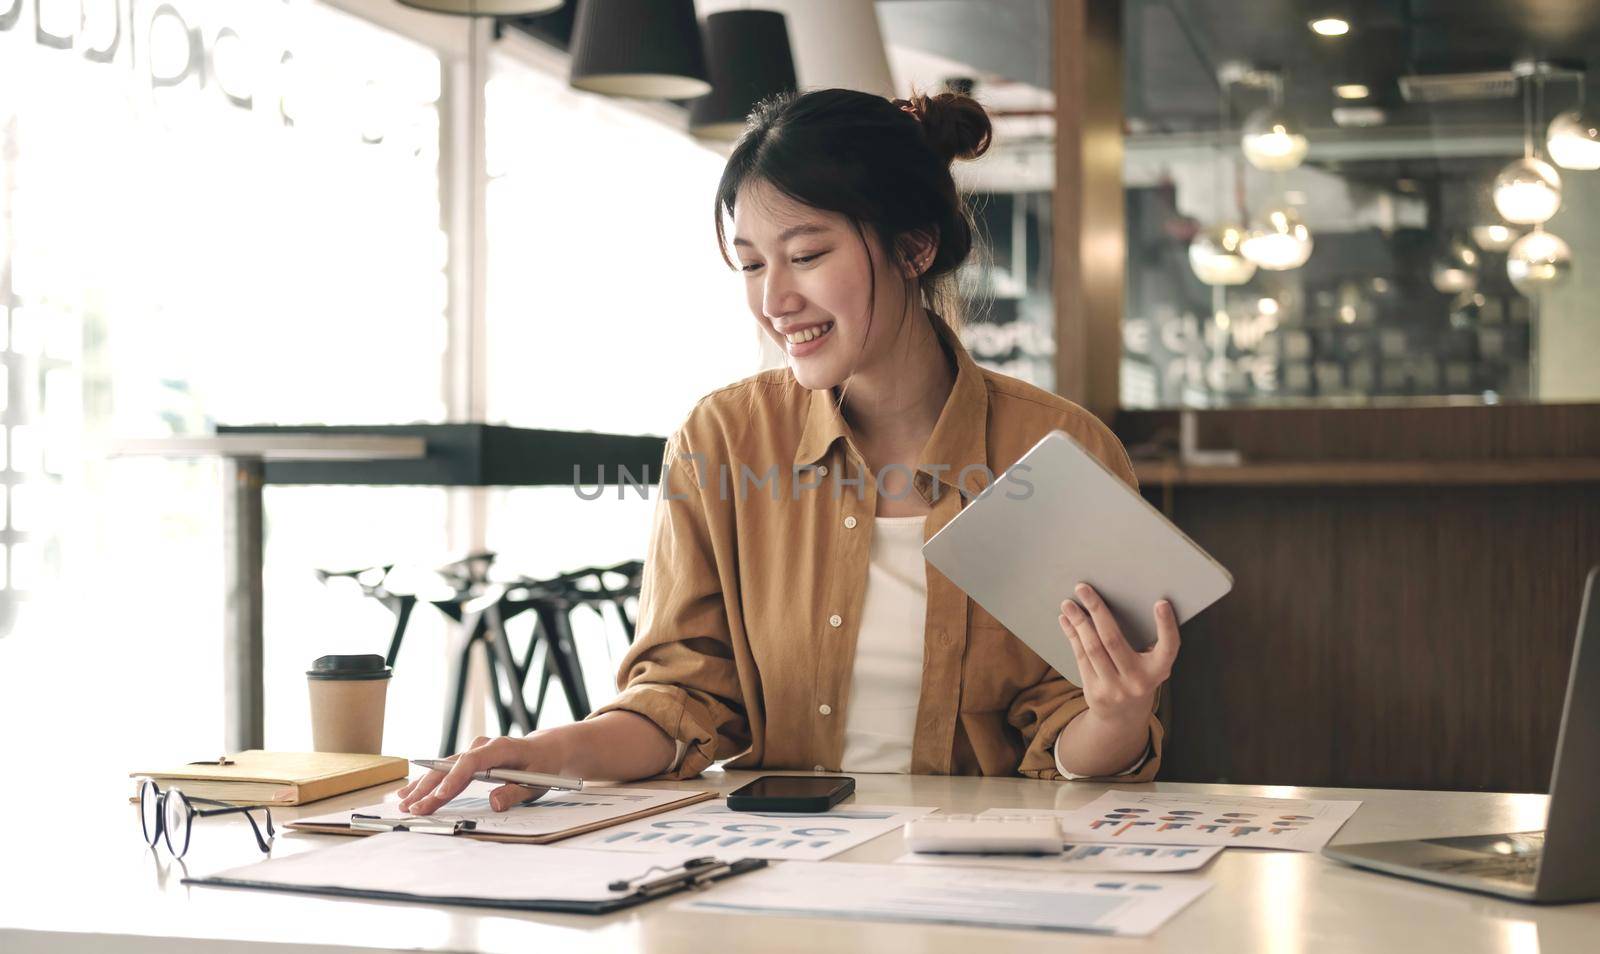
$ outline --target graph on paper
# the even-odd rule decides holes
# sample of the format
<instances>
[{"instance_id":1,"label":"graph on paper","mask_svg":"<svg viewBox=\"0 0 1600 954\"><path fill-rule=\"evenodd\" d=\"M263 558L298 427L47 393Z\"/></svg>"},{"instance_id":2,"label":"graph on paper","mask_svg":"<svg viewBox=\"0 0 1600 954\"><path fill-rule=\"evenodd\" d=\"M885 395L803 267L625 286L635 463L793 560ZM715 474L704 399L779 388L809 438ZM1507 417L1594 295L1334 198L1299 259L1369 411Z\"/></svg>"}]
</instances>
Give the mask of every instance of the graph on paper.
<instances>
[{"instance_id":1,"label":"graph on paper","mask_svg":"<svg viewBox=\"0 0 1600 954\"><path fill-rule=\"evenodd\" d=\"M748 857L787 860L822 860L887 833L899 830L906 822L930 813L933 809L855 805L839 806L827 812L812 814L739 812L728 809L725 800L714 800L626 823L563 842L567 847L635 852L672 852L690 848L726 859Z\"/></svg>"},{"instance_id":2,"label":"graph on paper","mask_svg":"<svg viewBox=\"0 0 1600 954\"><path fill-rule=\"evenodd\" d=\"M1098 843L1136 843L1150 845L1208 845L1311 851L1319 851L1354 813L1361 802L1285 799L1261 797L1109 792L1080 809L1032 812L1058 817L1067 841ZM984 814L1004 813L994 809Z\"/></svg>"}]
</instances>

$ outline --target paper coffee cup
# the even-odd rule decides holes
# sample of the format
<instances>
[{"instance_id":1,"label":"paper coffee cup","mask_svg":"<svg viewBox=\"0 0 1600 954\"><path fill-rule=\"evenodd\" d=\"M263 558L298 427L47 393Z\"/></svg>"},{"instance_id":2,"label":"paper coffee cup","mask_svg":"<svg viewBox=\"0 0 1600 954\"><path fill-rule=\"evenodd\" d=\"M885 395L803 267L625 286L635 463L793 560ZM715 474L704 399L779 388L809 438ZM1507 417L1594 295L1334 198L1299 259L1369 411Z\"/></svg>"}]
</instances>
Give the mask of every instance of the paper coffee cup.
<instances>
[{"instance_id":1,"label":"paper coffee cup","mask_svg":"<svg viewBox=\"0 0 1600 954\"><path fill-rule=\"evenodd\" d=\"M320 752L365 753L377 754L381 752L387 690L392 673L381 654L329 655L318 658L307 673L311 710L314 750Z\"/></svg>"}]
</instances>

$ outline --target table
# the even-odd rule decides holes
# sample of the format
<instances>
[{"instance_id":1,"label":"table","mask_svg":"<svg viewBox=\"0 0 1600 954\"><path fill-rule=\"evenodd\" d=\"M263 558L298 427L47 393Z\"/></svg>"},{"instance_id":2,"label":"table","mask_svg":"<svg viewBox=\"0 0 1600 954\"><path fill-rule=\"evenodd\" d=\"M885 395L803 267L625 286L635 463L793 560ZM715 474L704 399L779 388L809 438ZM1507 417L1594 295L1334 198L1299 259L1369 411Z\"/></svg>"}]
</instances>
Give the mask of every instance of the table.
<instances>
[{"instance_id":1,"label":"table","mask_svg":"<svg viewBox=\"0 0 1600 954\"><path fill-rule=\"evenodd\" d=\"M265 485L472 486L590 485L608 482L618 485L618 466L650 485L656 481L666 440L659 437L545 430L466 423L369 426L222 426L215 435L121 440L109 447L110 456L219 457L224 461L224 687L223 750L230 753L264 746L262 493Z\"/></svg>"},{"instance_id":2,"label":"table","mask_svg":"<svg viewBox=\"0 0 1600 954\"><path fill-rule=\"evenodd\" d=\"M1542 908L1359 871L1308 853L1229 850L1196 876L1214 881L1213 889L1149 938L1133 939L958 927L701 914L677 911L667 899L601 918L347 900L182 885L182 866L142 845L135 808L86 785L70 806L51 806L72 821L69 832L31 823L26 791L0 790L0 839L6 859L0 898L0 950L15 954L43 951L180 952L217 950L342 952L377 949L502 952L647 950L656 954L725 954L729 952L959 952L1072 948L1073 952L1209 952L1293 954L1401 951L1414 954L1559 954L1593 951L1600 932L1600 903ZM1541 828L1547 799L1529 795L1210 785L1158 782L1115 789L1360 800L1365 803L1334 840L1342 842ZM996 778L858 775L859 803L922 805L970 812L989 807L1074 808L1114 786ZM186 868L196 876L261 858L243 821L229 818L198 819ZM395 783L303 807L273 810L279 821L370 803L401 784ZM841 861L890 862L902 852L901 838L892 833L838 856ZM662 787L731 790L756 773L715 771L692 781L639 783ZM342 842L342 837L281 832L272 850L276 857Z\"/></svg>"}]
</instances>

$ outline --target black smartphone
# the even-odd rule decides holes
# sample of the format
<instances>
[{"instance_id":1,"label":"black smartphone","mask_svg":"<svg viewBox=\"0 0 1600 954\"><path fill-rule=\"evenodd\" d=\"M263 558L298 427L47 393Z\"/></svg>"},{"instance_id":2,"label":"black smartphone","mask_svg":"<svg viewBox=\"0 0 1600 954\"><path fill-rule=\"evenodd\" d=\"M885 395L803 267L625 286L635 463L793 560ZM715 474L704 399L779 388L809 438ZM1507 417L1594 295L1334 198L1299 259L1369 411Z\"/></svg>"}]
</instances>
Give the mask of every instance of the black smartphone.
<instances>
[{"instance_id":1,"label":"black smartphone","mask_svg":"<svg viewBox=\"0 0 1600 954\"><path fill-rule=\"evenodd\" d=\"M855 781L852 777L832 776L790 776L770 775L761 777L735 790L727 798L728 808L735 811L813 813L824 812L855 792Z\"/></svg>"}]
</instances>

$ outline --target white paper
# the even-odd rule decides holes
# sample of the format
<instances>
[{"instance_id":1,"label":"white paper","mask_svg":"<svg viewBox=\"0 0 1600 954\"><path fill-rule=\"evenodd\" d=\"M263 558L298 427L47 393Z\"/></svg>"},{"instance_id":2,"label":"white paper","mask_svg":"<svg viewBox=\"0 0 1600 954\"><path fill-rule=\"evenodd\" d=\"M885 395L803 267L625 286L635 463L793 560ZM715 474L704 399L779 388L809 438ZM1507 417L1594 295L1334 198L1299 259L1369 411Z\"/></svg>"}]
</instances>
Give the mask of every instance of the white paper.
<instances>
[{"instance_id":1,"label":"white paper","mask_svg":"<svg viewBox=\"0 0 1600 954\"><path fill-rule=\"evenodd\" d=\"M724 859L753 858L815 861L825 859L887 833L899 830L906 822L930 813L933 809L846 804L820 814L736 812L727 808L725 800L712 800L609 828L562 842L575 847L628 852L674 851L686 847Z\"/></svg>"},{"instance_id":2,"label":"white paper","mask_svg":"<svg viewBox=\"0 0 1600 954\"><path fill-rule=\"evenodd\" d=\"M692 911L936 923L1078 931L1133 936L1147 935L1211 887L1208 881L1186 878L1166 879L1059 873L1045 880L1033 872L946 867L835 863L819 865L786 864L731 879L675 907Z\"/></svg>"},{"instance_id":3,"label":"white paper","mask_svg":"<svg viewBox=\"0 0 1600 954\"><path fill-rule=\"evenodd\" d=\"M394 832L378 834L328 847L219 872L209 877L311 890L334 888L409 894L423 900L439 898L474 898L496 900L599 901L626 895L606 887L612 881L643 877L650 864L679 863L692 855L662 859L598 852L573 850L562 847L489 842L451 836Z\"/></svg>"},{"instance_id":4,"label":"white paper","mask_svg":"<svg viewBox=\"0 0 1600 954\"><path fill-rule=\"evenodd\" d=\"M1065 838L1070 842L1184 845L1209 845L1313 851L1320 850L1361 805L1361 801L1327 801L1234 796L1109 792L1084 807L1073 810L1029 810L1029 814L1057 816ZM989 809L984 816L1009 814L1003 809Z\"/></svg>"},{"instance_id":5,"label":"white paper","mask_svg":"<svg viewBox=\"0 0 1600 954\"><path fill-rule=\"evenodd\" d=\"M457 797L428 816L415 816L399 810L399 797L391 794L383 803L329 814L299 819L298 823L345 824L353 813L391 818L422 817L444 821L474 820L477 824L476 831L484 833L538 836L610 820L639 811L668 805L696 796L697 792L638 788L607 788L573 792L548 792L538 800L498 813L489 806L488 796L498 784L474 781Z\"/></svg>"},{"instance_id":6,"label":"white paper","mask_svg":"<svg viewBox=\"0 0 1600 954\"><path fill-rule=\"evenodd\" d=\"M1105 873L1110 872L1177 872L1199 870L1224 849L1219 846L1174 846L1125 844L1068 844L1061 855L971 854L908 853L897 859L897 863L941 866L976 867L1051 872Z\"/></svg>"}]
</instances>

